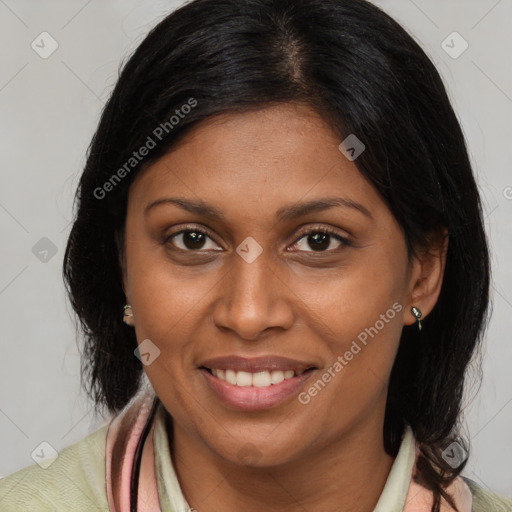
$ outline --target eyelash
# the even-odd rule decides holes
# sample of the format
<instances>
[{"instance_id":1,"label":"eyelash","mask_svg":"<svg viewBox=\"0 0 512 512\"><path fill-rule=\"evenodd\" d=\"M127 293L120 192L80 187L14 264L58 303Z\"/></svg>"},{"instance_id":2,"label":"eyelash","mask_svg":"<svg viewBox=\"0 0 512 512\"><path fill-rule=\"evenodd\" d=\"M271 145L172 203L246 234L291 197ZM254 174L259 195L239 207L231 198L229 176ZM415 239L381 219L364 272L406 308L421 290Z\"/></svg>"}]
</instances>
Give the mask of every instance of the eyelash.
<instances>
[{"instance_id":1,"label":"eyelash","mask_svg":"<svg viewBox=\"0 0 512 512\"><path fill-rule=\"evenodd\" d=\"M306 236L319 233L326 234L332 236L344 246L353 246L349 239L338 234L331 228L321 226L309 228L304 231L299 232L298 237L292 245L294 245L300 240ZM174 237L187 232L195 232L207 236L215 242L215 239L211 232L205 228L200 228L194 225L186 225L184 228L165 237L164 244L166 244ZM329 254L338 250L340 248L323 251L298 251L301 252L311 252L317 254L327 253ZM210 251L198 250L197 251L191 250L187 250L176 248L179 251L193 253L209 252Z\"/></svg>"}]
</instances>

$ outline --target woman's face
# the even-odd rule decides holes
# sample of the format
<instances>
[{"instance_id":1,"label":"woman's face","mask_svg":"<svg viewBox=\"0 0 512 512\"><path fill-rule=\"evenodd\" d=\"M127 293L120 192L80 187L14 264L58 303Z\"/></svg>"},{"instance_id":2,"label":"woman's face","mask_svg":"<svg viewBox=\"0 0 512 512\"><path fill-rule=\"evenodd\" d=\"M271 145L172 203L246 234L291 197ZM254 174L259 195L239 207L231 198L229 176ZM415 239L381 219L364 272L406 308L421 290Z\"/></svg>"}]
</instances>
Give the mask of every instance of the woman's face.
<instances>
[{"instance_id":1,"label":"woman's face","mask_svg":"<svg viewBox=\"0 0 512 512\"><path fill-rule=\"evenodd\" d=\"M298 460L330 445L356 429L382 433L387 386L403 325L412 323L410 294L417 276L413 262L409 266L403 233L387 206L350 160L339 149L340 141L315 112L302 105L286 104L249 113L219 115L196 126L173 151L139 174L130 189L126 227L124 289L133 309L136 334L143 356L145 372L173 420L176 434L208 449L211 453L238 464L275 465ZM339 200L339 205L310 207L314 202ZM218 377L209 370L223 370Z\"/></svg>"}]
</instances>

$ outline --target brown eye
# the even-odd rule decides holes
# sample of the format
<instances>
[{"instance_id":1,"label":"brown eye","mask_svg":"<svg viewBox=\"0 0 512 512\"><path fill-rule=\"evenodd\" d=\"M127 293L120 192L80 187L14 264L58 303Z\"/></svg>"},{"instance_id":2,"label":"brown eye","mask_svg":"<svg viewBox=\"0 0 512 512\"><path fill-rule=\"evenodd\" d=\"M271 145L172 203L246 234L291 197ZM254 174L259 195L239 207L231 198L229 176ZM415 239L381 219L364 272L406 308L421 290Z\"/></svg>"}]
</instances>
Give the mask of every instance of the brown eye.
<instances>
[{"instance_id":1,"label":"brown eye","mask_svg":"<svg viewBox=\"0 0 512 512\"><path fill-rule=\"evenodd\" d=\"M208 240L213 241L207 232L196 228L185 229L175 233L166 238L165 243L171 241L172 245L183 251L196 252L202 250L219 250L215 248L216 244L212 247L208 247Z\"/></svg>"},{"instance_id":2,"label":"brown eye","mask_svg":"<svg viewBox=\"0 0 512 512\"><path fill-rule=\"evenodd\" d=\"M328 252L333 251L342 246L347 246L351 245L349 240L330 230L325 228L320 229L314 229L304 233L299 240L295 243L293 247L297 246L301 251L308 252ZM338 242L338 245L333 248L331 245L333 241ZM309 247L312 250L308 250Z\"/></svg>"}]
</instances>

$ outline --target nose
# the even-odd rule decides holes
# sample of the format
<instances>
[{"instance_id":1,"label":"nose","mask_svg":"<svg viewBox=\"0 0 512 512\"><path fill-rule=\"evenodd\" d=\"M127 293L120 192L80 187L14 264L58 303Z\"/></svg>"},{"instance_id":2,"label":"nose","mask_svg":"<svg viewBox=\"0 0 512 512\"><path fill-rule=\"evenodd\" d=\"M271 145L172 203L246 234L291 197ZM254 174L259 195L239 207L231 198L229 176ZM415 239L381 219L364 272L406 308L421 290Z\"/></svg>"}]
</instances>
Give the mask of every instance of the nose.
<instances>
[{"instance_id":1,"label":"nose","mask_svg":"<svg viewBox=\"0 0 512 512\"><path fill-rule=\"evenodd\" d=\"M213 305L213 322L221 330L230 330L236 333L238 337L248 341L254 341L260 339L265 331L280 330L287 330L293 325L294 315L292 303L293 294L288 285L284 276L280 276L275 264L272 268L264 251L257 259L249 263L234 252L231 270L225 276L219 287L219 295Z\"/></svg>"}]
</instances>

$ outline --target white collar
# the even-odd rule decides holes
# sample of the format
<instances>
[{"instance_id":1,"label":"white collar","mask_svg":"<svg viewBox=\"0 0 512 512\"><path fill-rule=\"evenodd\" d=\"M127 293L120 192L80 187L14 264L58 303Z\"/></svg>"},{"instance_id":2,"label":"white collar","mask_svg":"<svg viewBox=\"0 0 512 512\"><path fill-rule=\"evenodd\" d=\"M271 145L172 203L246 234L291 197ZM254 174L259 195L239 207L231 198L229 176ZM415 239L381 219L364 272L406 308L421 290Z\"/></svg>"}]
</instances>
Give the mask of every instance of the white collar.
<instances>
[{"instance_id":1,"label":"white collar","mask_svg":"<svg viewBox=\"0 0 512 512\"><path fill-rule=\"evenodd\" d=\"M381 495L373 512L401 512L404 508L415 461L415 438L411 427L406 425L405 430L399 450L391 469L387 480Z\"/></svg>"},{"instance_id":2,"label":"white collar","mask_svg":"<svg viewBox=\"0 0 512 512\"><path fill-rule=\"evenodd\" d=\"M189 512L191 508L184 497L172 462L165 424L165 414L161 406L155 419L155 460L161 512ZM407 424L400 447L379 500L373 512L402 512L405 503L415 459L415 439L411 427Z\"/></svg>"}]
</instances>

